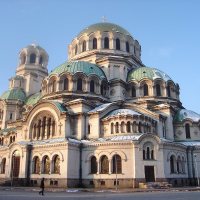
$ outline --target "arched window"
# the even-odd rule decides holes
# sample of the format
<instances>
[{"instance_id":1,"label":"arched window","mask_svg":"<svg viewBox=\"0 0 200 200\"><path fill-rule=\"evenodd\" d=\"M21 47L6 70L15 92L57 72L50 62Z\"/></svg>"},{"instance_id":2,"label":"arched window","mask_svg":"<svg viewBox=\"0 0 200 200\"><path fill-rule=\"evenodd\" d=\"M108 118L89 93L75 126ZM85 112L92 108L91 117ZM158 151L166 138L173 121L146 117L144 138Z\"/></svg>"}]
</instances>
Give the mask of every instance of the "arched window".
<instances>
[{"instance_id":1,"label":"arched window","mask_svg":"<svg viewBox=\"0 0 200 200\"><path fill-rule=\"evenodd\" d=\"M82 91L82 79L80 78L78 78L77 83L77 89L78 91Z\"/></svg>"},{"instance_id":2,"label":"arched window","mask_svg":"<svg viewBox=\"0 0 200 200\"><path fill-rule=\"evenodd\" d=\"M43 57L41 55L39 59L39 64L42 64L43 62Z\"/></svg>"},{"instance_id":3,"label":"arched window","mask_svg":"<svg viewBox=\"0 0 200 200\"><path fill-rule=\"evenodd\" d=\"M109 164L108 157L104 155L101 157L100 163L101 169L101 173L104 174L108 174L109 172Z\"/></svg>"},{"instance_id":4,"label":"arched window","mask_svg":"<svg viewBox=\"0 0 200 200\"><path fill-rule=\"evenodd\" d=\"M3 158L1 164L1 173L4 174L5 174L6 166L6 158Z\"/></svg>"},{"instance_id":5,"label":"arched window","mask_svg":"<svg viewBox=\"0 0 200 200\"><path fill-rule=\"evenodd\" d=\"M156 84L156 94L157 96L161 96L161 89L160 84Z\"/></svg>"},{"instance_id":6,"label":"arched window","mask_svg":"<svg viewBox=\"0 0 200 200\"><path fill-rule=\"evenodd\" d=\"M69 84L69 82L68 78L64 78L63 83L63 88L64 90L68 90Z\"/></svg>"},{"instance_id":7,"label":"arched window","mask_svg":"<svg viewBox=\"0 0 200 200\"><path fill-rule=\"evenodd\" d=\"M39 174L40 172L40 161L38 156L36 156L33 160L33 173L35 174Z\"/></svg>"},{"instance_id":8,"label":"arched window","mask_svg":"<svg viewBox=\"0 0 200 200\"><path fill-rule=\"evenodd\" d=\"M90 83L90 92L94 93L95 91L95 84L94 80L91 80Z\"/></svg>"},{"instance_id":9,"label":"arched window","mask_svg":"<svg viewBox=\"0 0 200 200\"><path fill-rule=\"evenodd\" d=\"M97 49L97 38L93 38L93 49Z\"/></svg>"},{"instance_id":10,"label":"arched window","mask_svg":"<svg viewBox=\"0 0 200 200\"><path fill-rule=\"evenodd\" d=\"M33 131L33 139L37 138L36 137L37 126L38 125L34 124Z\"/></svg>"},{"instance_id":11,"label":"arched window","mask_svg":"<svg viewBox=\"0 0 200 200\"><path fill-rule=\"evenodd\" d=\"M75 56L78 52L78 47L76 43L75 48Z\"/></svg>"},{"instance_id":12,"label":"arched window","mask_svg":"<svg viewBox=\"0 0 200 200\"><path fill-rule=\"evenodd\" d=\"M171 97L171 90L170 85L167 85L167 96L170 97Z\"/></svg>"},{"instance_id":13,"label":"arched window","mask_svg":"<svg viewBox=\"0 0 200 200\"><path fill-rule=\"evenodd\" d=\"M146 160L153 160L154 158L154 147L152 143L148 142L144 144L143 149L143 159Z\"/></svg>"},{"instance_id":14,"label":"arched window","mask_svg":"<svg viewBox=\"0 0 200 200\"><path fill-rule=\"evenodd\" d=\"M115 127L115 133L119 133L119 124L120 123L116 122Z\"/></svg>"},{"instance_id":15,"label":"arched window","mask_svg":"<svg viewBox=\"0 0 200 200\"><path fill-rule=\"evenodd\" d=\"M55 136L55 121L53 121L52 124L52 136Z\"/></svg>"},{"instance_id":16,"label":"arched window","mask_svg":"<svg viewBox=\"0 0 200 200\"><path fill-rule=\"evenodd\" d=\"M49 138L51 133L51 118L48 119L47 130L47 138Z\"/></svg>"},{"instance_id":17,"label":"arched window","mask_svg":"<svg viewBox=\"0 0 200 200\"><path fill-rule=\"evenodd\" d=\"M121 133L124 133L125 131L125 122L123 122L125 121L121 122Z\"/></svg>"},{"instance_id":18,"label":"arched window","mask_svg":"<svg viewBox=\"0 0 200 200\"><path fill-rule=\"evenodd\" d=\"M146 84L144 84L143 88L144 92L144 96L148 96L149 95L148 92L148 85Z\"/></svg>"},{"instance_id":19,"label":"arched window","mask_svg":"<svg viewBox=\"0 0 200 200\"><path fill-rule=\"evenodd\" d=\"M50 172L50 160L48 156L45 156L43 159L43 173L45 174L49 174Z\"/></svg>"},{"instance_id":20,"label":"arched window","mask_svg":"<svg viewBox=\"0 0 200 200\"><path fill-rule=\"evenodd\" d=\"M131 93L132 97L136 97L136 91L135 86L132 86L132 88Z\"/></svg>"},{"instance_id":21,"label":"arched window","mask_svg":"<svg viewBox=\"0 0 200 200\"><path fill-rule=\"evenodd\" d=\"M43 117L42 126L42 138L46 137L45 136L45 132L46 124L46 117Z\"/></svg>"},{"instance_id":22,"label":"arched window","mask_svg":"<svg viewBox=\"0 0 200 200\"><path fill-rule=\"evenodd\" d=\"M82 44L82 52L86 51L86 41L84 40Z\"/></svg>"},{"instance_id":23,"label":"arched window","mask_svg":"<svg viewBox=\"0 0 200 200\"><path fill-rule=\"evenodd\" d=\"M187 124L185 124L185 127L186 139L190 139L191 138L190 131L190 126L187 122Z\"/></svg>"},{"instance_id":24,"label":"arched window","mask_svg":"<svg viewBox=\"0 0 200 200\"><path fill-rule=\"evenodd\" d=\"M170 169L171 173L175 173L175 165L174 167L175 161L175 157L172 155L170 158Z\"/></svg>"},{"instance_id":25,"label":"arched window","mask_svg":"<svg viewBox=\"0 0 200 200\"><path fill-rule=\"evenodd\" d=\"M180 156L178 156L177 161L177 171L178 173L182 173L181 159Z\"/></svg>"},{"instance_id":26,"label":"arched window","mask_svg":"<svg viewBox=\"0 0 200 200\"><path fill-rule=\"evenodd\" d=\"M126 51L129 52L130 52L130 49L128 41L126 43Z\"/></svg>"},{"instance_id":27,"label":"arched window","mask_svg":"<svg viewBox=\"0 0 200 200\"><path fill-rule=\"evenodd\" d=\"M13 141L12 140L12 136L10 136L10 145Z\"/></svg>"},{"instance_id":28,"label":"arched window","mask_svg":"<svg viewBox=\"0 0 200 200\"><path fill-rule=\"evenodd\" d=\"M136 133L137 131L137 126L135 121L134 120L132 127L133 133Z\"/></svg>"},{"instance_id":29,"label":"arched window","mask_svg":"<svg viewBox=\"0 0 200 200\"><path fill-rule=\"evenodd\" d=\"M139 122L138 127L139 134L140 133L142 133L142 126L141 122Z\"/></svg>"},{"instance_id":30,"label":"arched window","mask_svg":"<svg viewBox=\"0 0 200 200\"><path fill-rule=\"evenodd\" d=\"M112 121L111 126L111 134L115 133L114 132L114 123Z\"/></svg>"},{"instance_id":31,"label":"arched window","mask_svg":"<svg viewBox=\"0 0 200 200\"><path fill-rule=\"evenodd\" d=\"M117 174L122 173L122 161L120 156L116 154L116 155L113 156L112 161L112 173L113 173Z\"/></svg>"},{"instance_id":32,"label":"arched window","mask_svg":"<svg viewBox=\"0 0 200 200\"><path fill-rule=\"evenodd\" d=\"M116 42L116 50L120 50L120 41L117 37Z\"/></svg>"},{"instance_id":33,"label":"arched window","mask_svg":"<svg viewBox=\"0 0 200 200\"><path fill-rule=\"evenodd\" d=\"M183 156L182 158L182 162L181 160L182 166L182 172L185 173L185 160Z\"/></svg>"},{"instance_id":34,"label":"arched window","mask_svg":"<svg viewBox=\"0 0 200 200\"><path fill-rule=\"evenodd\" d=\"M128 121L126 127L128 133L132 132L131 131L131 126L130 121Z\"/></svg>"},{"instance_id":35,"label":"arched window","mask_svg":"<svg viewBox=\"0 0 200 200\"><path fill-rule=\"evenodd\" d=\"M36 56L33 52L30 56L30 62L31 64L36 62Z\"/></svg>"},{"instance_id":36,"label":"arched window","mask_svg":"<svg viewBox=\"0 0 200 200\"><path fill-rule=\"evenodd\" d=\"M52 92L56 92L56 80L53 80L52 83Z\"/></svg>"},{"instance_id":37,"label":"arched window","mask_svg":"<svg viewBox=\"0 0 200 200\"><path fill-rule=\"evenodd\" d=\"M91 174L96 174L97 172L97 161L95 156L92 156L91 159Z\"/></svg>"},{"instance_id":38,"label":"arched window","mask_svg":"<svg viewBox=\"0 0 200 200\"><path fill-rule=\"evenodd\" d=\"M57 155L55 156L54 157L52 162L53 166L53 173L58 174L60 173L60 159L58 155Z\"/></svg>"},{"instance_id":39,"label":"arched window","mask_svg":"<svg viewBox=\"0 0 200 200\"><path fill-rule=\"evenodd\" d=\"M14 135L12 140L13 140L14 143L15 141L15 137Z\"/></svg>"},{"instance_id":40,"label":"arched window","mask_svg":"<svg viewBox=\"0 0 200 200\"><path fill-rule=\"evenodd\" d=\"M38 123L37 130L38 128L37 133L37 138L40 138L41 134L41 120L39 120Z\"/></svg>"},{"instance_id":41,"label":"arched window","mask_svg":"<svg viewBox=\"0 0 200 200\"><path fill-rule=\"evenodd\" d=\"M109 39L110 38L106 37L104 39L104 47L105 49L109 49Z\"/></svg>"}]
</instances>

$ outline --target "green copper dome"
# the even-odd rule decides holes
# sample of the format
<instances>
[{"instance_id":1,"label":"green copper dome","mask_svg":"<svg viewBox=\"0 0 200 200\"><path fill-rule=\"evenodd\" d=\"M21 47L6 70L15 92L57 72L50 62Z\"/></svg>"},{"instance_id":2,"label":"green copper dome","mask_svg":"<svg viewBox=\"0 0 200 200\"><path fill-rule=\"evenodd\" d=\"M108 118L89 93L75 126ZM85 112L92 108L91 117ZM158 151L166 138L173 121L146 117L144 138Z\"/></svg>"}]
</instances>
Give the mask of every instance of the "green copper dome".
<instances>
[{"instance_id":1,"label":"green copper dome","mask_svg":"<svg viewBox=\"0 0 200 200\"><path fill-rule=\"evenodd\" d=\"M70 62L66 62L55 68L49 75L53 75L54 74L59 75L65 72L67 72L73 75L78 72L81 72L87 75L88 76L93 74L97 76L101 79L106 79L106 76L102 69L98 66L98 65L83 61L68 61Z\"/></svg>"},{"instance_id":2,"label":"green copper dome","mask_svg":"<svg viewBox=\"0 0 200 200\"><path fill-rule=\"evenodd\" d=\"M185 120L192 120L194 122L199 122L200 120L200 114L198 114L193 111L184 109L180 109L176 114L174 118L174 121L177 122L183 122Z\"/></svg>"},{"instance_id":3,"label":"green copper dome","mask_svg":"<svg viewBox=\"0 0 200 200\"><path fill-rule=\"evenodd\" d=\"M98 23L91 25L87 27L82 31L79 33L77 37L79 37L84 34L87 34L88 35L94 32L100 31L103 32L117 32L121 33L125 35L131 36L131 34L126 30L120 26L112 23L104 22L102 23Z\"/></svg>"},{"instance_id":4,"label":"green copper dome","mask_svg":"<svg viewBox=\"0 0 200 200\"><path fill-rule=\"evenodd\" d=\"M28 105L33 105L37 103L40 99L42 96L43 95L39 92L40 93L36 93L32 95L27 98L25 104Z\"/></svg>"},{"instance_id":5,"label":"green copper dome","mask_svg":"<svg viewBox=\"0 0 200 200\"><path fill-rule=\"evenodd\" d=\"M3 93L0 98L6 100L18 100L25 101L26 97L25 92L24 93L23 89L19 88L16 88L9 90Z\"/></svg>"},{"instance_id":6,"label":"green copper dome","mask_svg":"<svg viewBox=\"0 0 200 200\"><path fill-rule=\"evenodd\" d=\"M161 71L155 68L145 67L139 67L141 68L134 69L128 73L127 81L135 80L138 81L142 80L144 78L151 79L149 80L154 80L158 78L159 79L163 79L165 81L172 80L168 75Z\"/></svg>"}]
</instances>

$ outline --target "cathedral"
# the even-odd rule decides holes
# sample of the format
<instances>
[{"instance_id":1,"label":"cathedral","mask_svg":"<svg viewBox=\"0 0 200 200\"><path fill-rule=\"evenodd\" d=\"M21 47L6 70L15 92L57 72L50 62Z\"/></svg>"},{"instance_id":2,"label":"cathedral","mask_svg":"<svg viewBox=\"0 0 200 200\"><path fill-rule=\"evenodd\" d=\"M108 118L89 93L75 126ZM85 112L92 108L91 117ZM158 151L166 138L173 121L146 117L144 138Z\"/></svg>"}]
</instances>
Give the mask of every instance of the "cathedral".
<instances>
[{"instance_id":1,"label":"cathedral","mask_svg":"<svg viewBox=\"0 0 200 200\"><path fill-rule=\"evenodd\" d=\"M146 66L141 59L141 47L139 42L126 30L120 26L112 23L104 22L91 25L82 30L71 42L68 47L68 58L48 73L48 53L40 46L36 44L31 44L21 49L19 53L19 62L16 68L16 75L9 79L9 89L0 96L0 185L22 185L39 186L41 178L45 178L45 186L52 187L61 187L65 188L76 187L111 188L117 187L122 188L136 188L149 183L166 183L176 186L182 186L199 185L200 167L200 115L183 107L179 97L179 85L172 80L166 73L158 69Z\"/></svg>"}]
</instances>

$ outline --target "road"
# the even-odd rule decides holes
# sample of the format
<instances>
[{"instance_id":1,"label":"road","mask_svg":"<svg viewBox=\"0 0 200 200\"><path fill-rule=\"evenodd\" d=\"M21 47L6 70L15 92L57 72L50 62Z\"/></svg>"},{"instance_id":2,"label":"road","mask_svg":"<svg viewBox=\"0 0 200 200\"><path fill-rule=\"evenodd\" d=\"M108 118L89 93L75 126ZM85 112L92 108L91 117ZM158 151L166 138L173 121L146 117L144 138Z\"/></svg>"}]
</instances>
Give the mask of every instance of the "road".
<instances>
[{"instance_id":1,"label":"road","mask_svg":"<svg viewBox=\"0 0 200 200\"><path fill-rule=\"evenodd\" d=\"M79 192L74 193L68 192L69 193L64 192L46 192L45 196L40 196L37 191L2 191L4 190L0 191L0 200L41 200L39 199L48 200L81 200L94 200L92 199L99 200L151 200L170 200L168 199L175 200L196 200L200 199L200 192L196 191L190 192L189 191L183 192L149 192L121 193L117 192L118 193L112 192Z\"/></svg>"}]
</instances>

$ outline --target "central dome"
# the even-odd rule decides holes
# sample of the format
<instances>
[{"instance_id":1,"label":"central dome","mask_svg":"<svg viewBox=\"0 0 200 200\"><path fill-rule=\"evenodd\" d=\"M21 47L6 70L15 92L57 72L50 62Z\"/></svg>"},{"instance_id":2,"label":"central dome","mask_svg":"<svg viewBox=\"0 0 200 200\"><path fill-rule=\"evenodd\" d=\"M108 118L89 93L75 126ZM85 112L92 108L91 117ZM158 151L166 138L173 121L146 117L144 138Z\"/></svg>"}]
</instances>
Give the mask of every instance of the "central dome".
<instances>
[{"instance_id":1,"label":"central dome","mask_svg":"<svg viewBox=\"0 0 200 200\"><path fill-rule=\"evenodd\" d=\"M87 27L79 33L77 37L79 37L84 34L89 35L94 32L100 31L103 32L112 32L121 33L125 35L131 36L131 34L126 30L120 26L115 24L106 22L101 22L103 23L98 23L91 25Z\"/></svg>"}]
</instances>

